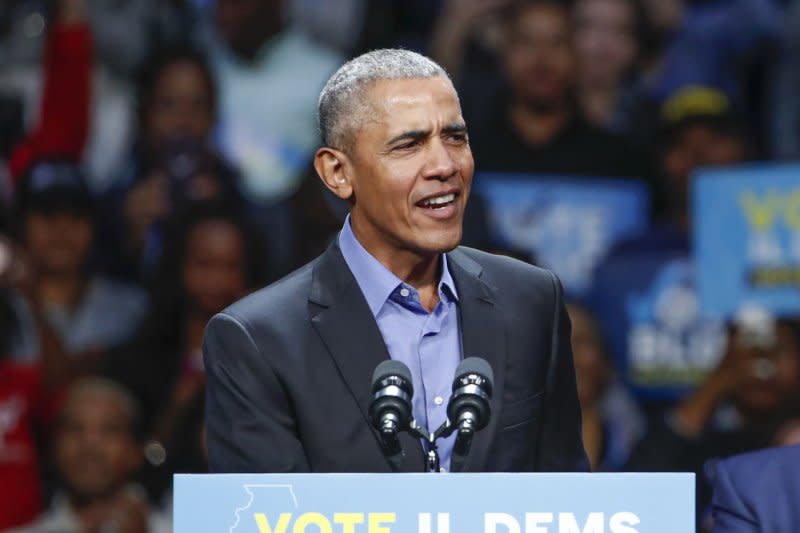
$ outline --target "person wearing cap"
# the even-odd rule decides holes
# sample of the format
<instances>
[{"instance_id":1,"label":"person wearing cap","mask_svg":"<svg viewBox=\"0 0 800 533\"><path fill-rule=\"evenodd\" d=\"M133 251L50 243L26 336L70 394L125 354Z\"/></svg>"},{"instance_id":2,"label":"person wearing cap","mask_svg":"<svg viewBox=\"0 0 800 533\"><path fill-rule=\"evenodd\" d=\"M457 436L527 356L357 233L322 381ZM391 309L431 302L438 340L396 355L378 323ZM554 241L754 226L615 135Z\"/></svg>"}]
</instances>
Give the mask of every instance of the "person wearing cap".
<instances>
[{"instance_id":1,"label":"person wearing cap","mask_svg":"<svg viewBox=\"0 0 800 533\"><path fill-rule=\"evenodd\" d=\"M81 171L76 165L66 161L39 161L20 180L15 199L17 228L16 232L20 246L15 260L18 264L15 270L21 273L14 282L16 290L14 301L20 325L13 341L11 351L14 358L28 361L41 358L49 378L58 382L67 379L73 371L89 361L85 356L124 341L131 335L145 312L146 298L140 290L109 281L87 272L95 228L93 200Z\"/></svg>"}]
</instances>

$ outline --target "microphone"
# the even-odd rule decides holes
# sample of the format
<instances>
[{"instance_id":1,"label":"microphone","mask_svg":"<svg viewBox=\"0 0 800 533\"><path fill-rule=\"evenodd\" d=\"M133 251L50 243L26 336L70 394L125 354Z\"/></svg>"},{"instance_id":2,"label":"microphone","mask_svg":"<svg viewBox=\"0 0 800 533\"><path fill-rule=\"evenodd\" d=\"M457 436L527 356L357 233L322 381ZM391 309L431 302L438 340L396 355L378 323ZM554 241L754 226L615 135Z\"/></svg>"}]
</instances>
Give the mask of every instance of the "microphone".
<instances>
[{"instance_id":1,"label":"microphone","mask_svg":"<svg viewBox=\"0 0 800 533\"><path fill-rule=\"evenodd\" d=\"M379 364L374 371L372 381L372 391L373 397L369 410L369 415L373 426L379 433L384 452L394 469L398 471L404 454L399 438L399 433L409 429L412 419L412 408L413 386L410 370L404 363L396 360L386 360Z\"/></svg>"},{"instance_id":2,"label":"microphone","mask_svg":"<svg viewBox=\"0 0 800 533\"><path fill-rule=\"evenodd\" d=\"M490 403L493 387L493 370L486 360L476 357L470 357L463 360L457 367L453 384L453 391L447 407L448 420L451 424L448 434L453 431L457 432L451 456L451 471L460 471L470 449L475 432L485 428L489 421L491 412Z\"/></svg>"}]
</instances>

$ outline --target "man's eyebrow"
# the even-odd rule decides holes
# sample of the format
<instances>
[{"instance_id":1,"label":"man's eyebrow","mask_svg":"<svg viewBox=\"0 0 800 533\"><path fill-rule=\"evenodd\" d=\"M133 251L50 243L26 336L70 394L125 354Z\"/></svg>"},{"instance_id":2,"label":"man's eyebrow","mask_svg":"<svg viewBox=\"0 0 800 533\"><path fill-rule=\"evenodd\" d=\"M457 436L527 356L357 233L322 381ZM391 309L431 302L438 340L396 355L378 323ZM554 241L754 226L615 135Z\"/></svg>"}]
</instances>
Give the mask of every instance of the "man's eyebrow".
<instances>
[{"instance_id":1,"label":"man's eyebrow","mask_svg":"<svg viewBox=\"0 0 800 533\"><path fill-rule=\"evenodd\" d=\"M466 124L462 122L457 122L449 124L443 128L442 132L448 134L459 133L466 133L467 129Z\"/></svg>"},{"instance_id":2,"label":"man's eyebrow","mask_svg":"<svg viewBox=\"0 0 800 533\"><path fill-rule=\"evenodd\" d=\"M403 140L418 140L427 137L431 134L431 130L423 130L420 129L416 130L410 130L402 133L390 139L386 144L390 145ZM467 129L465 123L461 122L457 122L446 125L441 131L446 134L454 134L466 133Z\"/></svg>"}]
</instances>

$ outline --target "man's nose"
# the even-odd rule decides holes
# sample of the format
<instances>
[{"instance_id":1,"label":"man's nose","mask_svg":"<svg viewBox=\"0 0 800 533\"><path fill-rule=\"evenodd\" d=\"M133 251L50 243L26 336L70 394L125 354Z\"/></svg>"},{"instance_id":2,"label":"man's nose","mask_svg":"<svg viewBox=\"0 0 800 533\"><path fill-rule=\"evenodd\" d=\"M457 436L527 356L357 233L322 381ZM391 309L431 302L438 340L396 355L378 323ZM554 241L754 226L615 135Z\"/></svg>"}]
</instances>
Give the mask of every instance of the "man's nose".
<instances>
[{"instance_id":1,"label":"man's nose","mask_svg":"<svg viewBox=\"0 0 800 533\"><path fill-rule=\"evenodd\" d=\"M424 174L426 178L433 179L446 180L452 177L458 170L458 165L451 152L442 140L436 139L430 145L429 153Z\"/></svg>"}]
</instances>

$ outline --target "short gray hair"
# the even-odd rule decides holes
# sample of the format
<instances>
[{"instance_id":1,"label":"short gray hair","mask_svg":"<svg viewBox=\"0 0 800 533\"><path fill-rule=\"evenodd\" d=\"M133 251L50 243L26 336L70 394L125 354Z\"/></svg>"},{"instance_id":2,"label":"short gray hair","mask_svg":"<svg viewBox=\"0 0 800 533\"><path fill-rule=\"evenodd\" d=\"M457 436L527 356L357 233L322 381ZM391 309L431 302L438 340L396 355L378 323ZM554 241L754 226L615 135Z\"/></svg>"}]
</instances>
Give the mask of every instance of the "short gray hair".
<instances>
[{"instance_id":1,"label":"short gray hair","mask_svg":"<svg viewBox=\"0 0 800 533\"><path fill-rule=\"evenodd\" d=\"M361 55L347 62L335 72L327 82L320 95L319 102L319 128L322 141L325 146L342 149L349 145L351 133L363 118L366 105L364 95L365 89L374 83L383 80L410 79L423 79L441 76L449 80L449 76L443 68L431 59L415 52L401 49L379 49Z\"/></svg>"}]
</instances>

